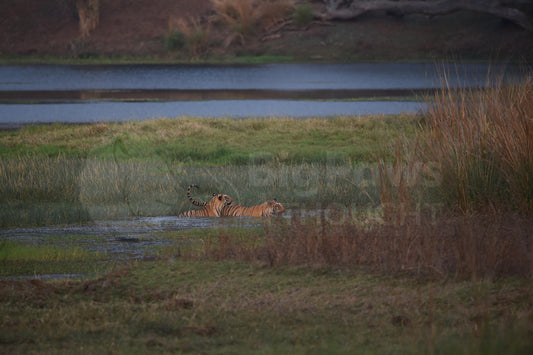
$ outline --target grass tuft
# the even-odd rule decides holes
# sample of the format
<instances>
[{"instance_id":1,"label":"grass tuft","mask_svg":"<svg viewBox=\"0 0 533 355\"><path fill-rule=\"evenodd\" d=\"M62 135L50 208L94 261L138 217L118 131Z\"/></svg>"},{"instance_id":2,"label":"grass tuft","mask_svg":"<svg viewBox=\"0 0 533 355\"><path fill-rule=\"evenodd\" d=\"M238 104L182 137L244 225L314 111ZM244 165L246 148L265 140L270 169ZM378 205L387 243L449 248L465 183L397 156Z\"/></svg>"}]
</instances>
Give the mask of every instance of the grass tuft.
<instances>
[{"instance_id":1,"label":"grass tuft","mask_svg":"<svg viewBox=\"0 0 533 355\"><path fill-rule=\"evenodd\" d=\"M464 88L452 91L447 85L435 95L427 116L427 132L421 136L420 156L425 161L434 165L439 175L438 183L443 200L450 208L465 213L483 210L496 211L512 209L526 212L533 210L533 113L533 79L530 77L520 83L507 83L502 79L497 80L496 84L479 89ZM443 83L448 84L448 78L446 73L443 78Z\"/></svg>"}]
</instances>

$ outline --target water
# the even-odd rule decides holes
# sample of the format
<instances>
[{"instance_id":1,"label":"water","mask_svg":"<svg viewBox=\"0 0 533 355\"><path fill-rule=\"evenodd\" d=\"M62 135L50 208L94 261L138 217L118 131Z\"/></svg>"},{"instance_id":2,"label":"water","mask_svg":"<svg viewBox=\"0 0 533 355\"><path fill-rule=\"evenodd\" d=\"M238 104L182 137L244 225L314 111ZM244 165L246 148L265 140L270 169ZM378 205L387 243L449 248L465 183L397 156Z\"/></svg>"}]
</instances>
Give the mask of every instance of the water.
<instances>
[{"instance_id":1,"label":"water","mask_svg":"<svg viewBox=\"0 0 533 355\"><path fill-rule=\"evenodd\" d=\"M118 221L99 221L86 225L73 225L0 229L0 240L10 240L32 246L77 247L88 251L101 253L109 261L144 260L157 257L159 248L172 245L181 242L166 238L162 235L169 232L196 229L229 228L233 227L250 228L261 225L264 221L253 218L180 218L173 216L161 216L130 219ZM55 274L27 275L7 277L13 279L24 279L28 278L51 279L80 278L87 277L82 274L63 273Z\"/></svg>"},{"instance_id":2,"label":"water","mask_svg":"<svg viewBox=\"0 0 533 355\"><path fill-rule=\"evenodd\" d=\"M48 123L52 122L77 123L112 121L131 121L162 117L177 117L182 116L213 117L217 118L224 117L242 118L251 117L322 117L359 114L393 114L405 112L415 112L422 108L424 104L417 102L376 101L364 102L331 102L309 101L275 100L214 100L210 101L159 102L90 102L85 104L69 103L56 104L10 105L0 105L0 127L34 123Z\"/></svg>"},{"instance_id":3,"label":"water","mask_svg":"<svg viewBox=\"0 0 533 355\"><path fill-rule=\"evenodd\" d=\"M29 123L118 121L150 119L160 117L196 116L203 117L328 117L342 115L393 114L423 110L425 105L417 101L385 100L386 96L412 96L441 86L440 78L443 71L450 72L448 86L479 86L487 83L487 73L504 73L512 80L519 80L524 72L517 66L478 64L450 64L437 66L426 63L374 63L370 64L284 64L237 66L129 65L98 65L90 66L62 65L0 66L0 127L12 127Z\"/></svg>"},{"instance_id":4,"label":"water","mask_svg":"<svg viewBox=\"0 0 533 355\"><path fill-rule=\"evenodd\" d=\"M103 253L108 259L113 260L140 259L152 256L156 253L158 247L170 245L177 242L161 237L163 233L195 229L228 228L232 227L251 228L259 225L264 222L258 219L250 218L178 218L174 216L164 216L160 217L149 217L123 220L119 221L99 221L86 225L75 225L0 229L0 240L11 240L34 246L80 247L85 250Z\"/></svg>"},{"instance_id":5,"label":"water","mask_svg":"<svg viewBox=\"0 0 533 355\"><path fill-rule=\"evenodd\" d=\"M62 65L40 66L0 66L0 90L5 91L40 90L89 90L93 89L108 90L135 89L151 90L158 89L170 89L199 90L220 89L224 90L245 89L293 90L328 89L428 88L440 86L440 71L445 70L451 73L450 85L455 86L459 84L475 85L484 84L490 66L486 64L448 64L441 66L425 63L374 63L370 64L281 64L238 66L129 65L104 65L86 66ZM497 73L505 69L513 73L518 68L492 65L491 70Z\"/></svg>"}]
</instances>

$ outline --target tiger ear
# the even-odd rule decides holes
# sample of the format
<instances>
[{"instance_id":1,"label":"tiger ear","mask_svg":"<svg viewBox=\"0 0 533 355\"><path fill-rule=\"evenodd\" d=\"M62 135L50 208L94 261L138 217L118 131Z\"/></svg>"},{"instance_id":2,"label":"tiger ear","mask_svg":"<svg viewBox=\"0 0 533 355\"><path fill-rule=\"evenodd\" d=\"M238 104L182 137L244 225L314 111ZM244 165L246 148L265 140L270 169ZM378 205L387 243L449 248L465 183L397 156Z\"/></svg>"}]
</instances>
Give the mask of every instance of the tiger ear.
<instances>
[{"instance_id":1,"label":"tiger ear","mask_svg":"<svg viewBox=\"0 0 533 355\"><path fill-rule=\"evenodd\" d=\"M272 199L277 202L278 202L277 199L277 198Z\"/></svg>"},{"instance_id":2,"label":"tiger ear","mask_svg":"<svg viewBox=\"0 0 533 355\"><path fill-rule=\"evenodd\" d=\"M219 195L218 198L221 202L223 198L223 196L221 195Z\"/></svg>"}]
</instances>

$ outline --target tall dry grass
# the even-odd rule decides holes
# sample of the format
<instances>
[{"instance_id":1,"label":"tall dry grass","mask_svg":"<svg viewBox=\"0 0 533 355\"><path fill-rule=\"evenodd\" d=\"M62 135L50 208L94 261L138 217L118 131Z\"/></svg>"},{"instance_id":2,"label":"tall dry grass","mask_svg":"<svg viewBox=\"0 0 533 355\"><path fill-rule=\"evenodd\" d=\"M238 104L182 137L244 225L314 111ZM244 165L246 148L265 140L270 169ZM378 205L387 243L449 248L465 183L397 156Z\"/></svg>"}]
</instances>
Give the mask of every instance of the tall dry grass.
<instances>
[{"instance_id":1,"label":"tall dry grass","mask_svg":"<svg viewBox=\"0 0 533 355\"><path fill-rule=\"evenodd\" d=\"M205 22L198 18L190 18L186 19L182 18L175 19L173 18L169 18L169 33L167 37L167 42L173 38L177 38L179 43L182 35L184 41L184 45L187 50L192 56L197 57L205 54L208 52L211 39L211 25L209 21ZM167 43L167 48L178 47L175 49L180 49L181 43L177 45L172 45L172 43Z\"/></svg>"},{"instance_id":2,"label":"tall dry grass","mask_svg":"<svg viewBox=\"0 0 533 355\"><path fill-rule=\"evenodd\" d=\"M533 208L533 77L528 77L523 82L510 84L500 78L495 85L488 85L481 89L464 88L457 90L450 89L448 77L445 73L443 77L444 88L435 95L434 101L428 105L427 124L428 131L421 135L420 156L424 161L432 163L435 167L439 176L438 182L444 202L453 209L466 213L478 211L491 211L495 212L511 209L531 212Z\"/></svg>"},{"instance_id":3,"label":"tall dry grass","mask_svg":"<svg viewBox=\"0 0 533 355\"><path fill-rule=\"evenodd\" d=\"M452 217L436 217L422 213L418 216L411 215L404 219L404 224L370 222L364 223L346 214L327 215L324 211L313 218L304 218L296 213L290 220L278 219L265 226L265 235L256 235L257 241L248 239L244 242L230 231L221 232L216 243L212 242L204 250L202 256L215 259L234 259L259 262L274 267L289 265L304 265L314 267L362 267L381 272L402 272L430 278L489 279L507 276L533 277L533 217L514 214L504 214L497 216L480 215Z\"/></svg>"},{"instance_id":4,"label":"tall dry grass","mask_svg":"<svg viewBox=\"0 0 533 355\"><path fill-rule=\"evenodd\" d=\"M395 144L395 152L393 162L388 162L384 159L379 159L375 173L374 179L376 184L384 220L389 223L403 224L406 216L410 214L422 203L423 197L423 191L431 181L431 176L428 180L427 173L427 166L420 163L416 156L416 150L418 146L417 139L414 143L404 139L398 139Z\"/></svg>"}]
</instances>

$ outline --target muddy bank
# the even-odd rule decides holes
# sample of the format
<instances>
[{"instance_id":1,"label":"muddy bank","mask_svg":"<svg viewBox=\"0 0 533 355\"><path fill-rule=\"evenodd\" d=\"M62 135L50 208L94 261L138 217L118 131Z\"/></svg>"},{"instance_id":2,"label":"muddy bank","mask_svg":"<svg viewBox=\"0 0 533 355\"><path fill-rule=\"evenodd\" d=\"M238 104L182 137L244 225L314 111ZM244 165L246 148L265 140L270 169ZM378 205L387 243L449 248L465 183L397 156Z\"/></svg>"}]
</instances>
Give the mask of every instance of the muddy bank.
<instances>
[{"instance_id":1,"label":"muddy bank","mask_svg":"<svg viewBox=\"0 0 533 355\"><path fill-rule=\"evenodd\" d=\"M435 93L436 89L432 88L424 89L412 88L410 89L345 89L323 90L263 90L259 89L235 90L184 90L174 89L144 90L140 89L136 90L62 90L54 91L40 90L18 91L0 91L0 102L9 103L31 101L35 103L44 103L63 102L83 100L104 100L141 102L146 101L191 101L214 100L257 100L261 99L272 100L335 100L358 99L386 99L392 97L400 98L426 95Z\"/></svg>"}]
</instances>

